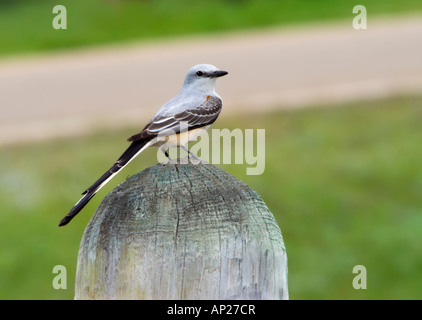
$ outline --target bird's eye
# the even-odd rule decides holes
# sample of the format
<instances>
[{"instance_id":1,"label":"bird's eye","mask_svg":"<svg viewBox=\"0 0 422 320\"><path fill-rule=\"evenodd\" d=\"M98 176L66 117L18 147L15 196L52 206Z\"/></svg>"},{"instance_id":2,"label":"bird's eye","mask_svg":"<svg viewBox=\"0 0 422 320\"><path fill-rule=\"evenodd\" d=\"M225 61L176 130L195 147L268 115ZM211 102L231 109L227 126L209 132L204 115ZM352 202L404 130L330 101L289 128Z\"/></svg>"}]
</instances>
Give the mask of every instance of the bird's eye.
<instances>
[{"instance_id":1,"label":"bird's eye","mask_svg":"<svg viewBox=\"0 0 422 320\"><path fill-rule=\"evenodd\" d=\"M197 71L196 75L198 76L202 76L203 74L203 72L201 71Z\"/></svg>"}]
</instances>

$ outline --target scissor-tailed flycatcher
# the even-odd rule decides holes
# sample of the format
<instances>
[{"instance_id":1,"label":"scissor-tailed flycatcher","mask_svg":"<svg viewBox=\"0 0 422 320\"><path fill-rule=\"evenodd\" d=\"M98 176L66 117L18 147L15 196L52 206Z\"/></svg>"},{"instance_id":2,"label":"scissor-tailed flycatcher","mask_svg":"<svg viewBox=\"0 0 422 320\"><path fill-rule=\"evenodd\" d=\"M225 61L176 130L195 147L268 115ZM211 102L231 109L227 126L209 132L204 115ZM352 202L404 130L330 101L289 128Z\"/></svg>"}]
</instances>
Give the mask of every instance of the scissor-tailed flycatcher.
<instances>
[{"instance_id":1,"label":"scissor-tailed flycatcher","mask_svg":"<svg viewBox=\"0 0 422 320\"><path fill-rule=\"evenodd\" d=\"M168 158L169 156L165 148L179 146L194 156L186 147L188 142L194 140L208 129L211 124L216 120L222 108L222 102L221 98L215 91L216 78L226 75L228 72L220 70L212 65L206 64L200 64L191 68L188 72L181 90L175 97L162 106L156 114L147 124L141 132L127 139L132 143L108 171L103 174L97 181L82 194L83 196L60 222L59 226L63 226L69 223L83 208L102 187L133 159L144 150L151 146L158 146ZM181 123L186 124L188 128L181 128Z\"/></svg>"}]
</instances>

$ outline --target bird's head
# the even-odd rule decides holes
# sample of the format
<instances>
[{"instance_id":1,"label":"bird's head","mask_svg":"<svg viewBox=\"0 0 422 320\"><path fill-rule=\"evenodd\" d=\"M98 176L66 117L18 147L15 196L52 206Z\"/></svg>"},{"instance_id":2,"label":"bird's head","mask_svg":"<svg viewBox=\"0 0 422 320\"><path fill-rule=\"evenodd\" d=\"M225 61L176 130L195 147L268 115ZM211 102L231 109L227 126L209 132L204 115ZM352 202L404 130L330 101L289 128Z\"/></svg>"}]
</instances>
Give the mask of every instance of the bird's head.
<instances>
[{"instance_id":1,"label":"bird's head","mask_svg":"<svg viewBox=\"0 0 422 320\"><path fill-rule=\"evenodd\" d=\"M183 88L186 89L205 92L213 92L215 87L216 81L217 78L228 74L227 71L220 70L214 66L209 64L199 64L192 67L188 72L185 79L184 83Z\"/></svg>"}]
</instances>

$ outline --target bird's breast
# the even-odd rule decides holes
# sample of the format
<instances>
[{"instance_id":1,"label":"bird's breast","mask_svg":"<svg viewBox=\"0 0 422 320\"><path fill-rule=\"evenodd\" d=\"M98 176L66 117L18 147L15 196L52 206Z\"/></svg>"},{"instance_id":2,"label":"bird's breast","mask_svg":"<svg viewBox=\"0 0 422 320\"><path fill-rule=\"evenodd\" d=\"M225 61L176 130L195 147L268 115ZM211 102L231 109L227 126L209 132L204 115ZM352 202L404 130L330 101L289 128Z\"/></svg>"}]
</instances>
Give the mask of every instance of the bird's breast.
<instances>
[{"instance_id":1,"label":"bird's breast","mask_svg":"<svg viewBox=\"0 0 422 320\"><path fill-rule=\"evenodd\" d=\"M210 126L208 125L209 126L202 127L176 134L165 137L165 142L168 147L175 147L183 145L187 145L189 141L196 141L198 137L205 133Z\"/></svg>"}]
</instances>

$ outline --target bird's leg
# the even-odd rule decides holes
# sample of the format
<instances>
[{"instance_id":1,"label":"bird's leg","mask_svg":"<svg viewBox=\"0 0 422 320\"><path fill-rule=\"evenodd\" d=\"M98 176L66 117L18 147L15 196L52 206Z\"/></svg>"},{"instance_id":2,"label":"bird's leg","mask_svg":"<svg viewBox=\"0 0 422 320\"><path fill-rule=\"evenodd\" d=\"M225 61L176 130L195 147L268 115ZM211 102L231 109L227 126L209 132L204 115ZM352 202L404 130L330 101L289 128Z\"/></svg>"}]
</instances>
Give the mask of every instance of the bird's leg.
<instances>
[{"instance_id":1,"label":"bird's leg","mask_svg":"<svg viewBox=\"0 0 422 320\"><path fill-rule=\"evenodd\" d=\"M169 160L172 160L168 152L167 153L167 149L160 147L160 149L165 155Z\"/></svg>"},{"instance_id":2,"label":"bird's leg","mask_svg":"<svg viewBox=\"0 0 422 320\"><path fill-rule=\"evenodd\" d=\"M194 159L198 161L201 161L199 157L197 156L192 152L184 145L179 146L188 153L188 159L190 156Z\"/></svg>"}]
</instances>

